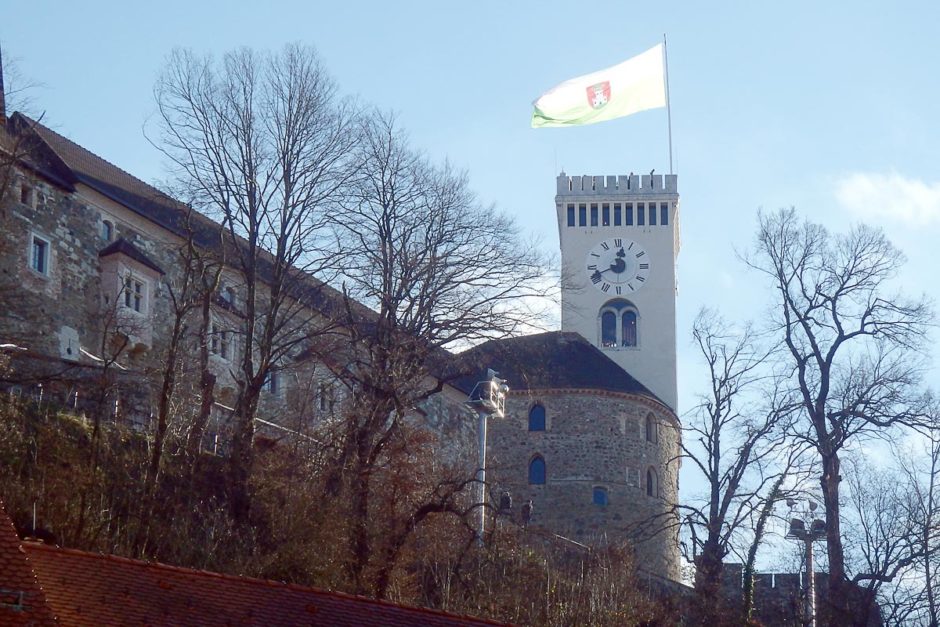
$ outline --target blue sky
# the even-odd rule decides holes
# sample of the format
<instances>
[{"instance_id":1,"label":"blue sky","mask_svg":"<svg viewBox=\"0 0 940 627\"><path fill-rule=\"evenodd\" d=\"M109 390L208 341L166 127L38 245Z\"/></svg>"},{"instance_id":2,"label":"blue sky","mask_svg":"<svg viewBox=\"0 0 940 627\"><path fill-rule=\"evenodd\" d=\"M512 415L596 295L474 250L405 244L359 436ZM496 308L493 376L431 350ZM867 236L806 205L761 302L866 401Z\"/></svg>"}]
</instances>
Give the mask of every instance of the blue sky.
<instances>
[{"instance_id":1,"label":"blue sky","mask_svg":"<svg viewBox=\"0 0 940 627\"><path fill-rule=\"evenodd\" d=\"M398 114L417 147L467 170L480 197L515 215L523 228L540 236L547 250L557 249L553 178L562 167L570 174L619 174L668 170L665 110L656 110L588 127L530 130L531 100L560 81L615 64L658 43L667 33L675 158L681 196L682 251L679 260L680 406L687 410L703 385L690 344L690 324L700 305L716 306L732 318L759 317L768 293L734 256L752 243L756 210L795 206L801 213L838 231L861 219L882 227L910 259L899 280L906 289L940 300L937 241L940 231L940 2L794 2L763 3L505 2L223 2L33 2L8 3L0 33L5 58L15 58L21 74L43 85L33 91L35 107L52 127L146 181L163 176L161 156L145 139L141 130L153 111L152 82L175 45L217 54L234 47L276 48L293 41L315 45L344 92ZM940 376L935 368L928 381L940 389Z\"/></svg>"}]
</instances>

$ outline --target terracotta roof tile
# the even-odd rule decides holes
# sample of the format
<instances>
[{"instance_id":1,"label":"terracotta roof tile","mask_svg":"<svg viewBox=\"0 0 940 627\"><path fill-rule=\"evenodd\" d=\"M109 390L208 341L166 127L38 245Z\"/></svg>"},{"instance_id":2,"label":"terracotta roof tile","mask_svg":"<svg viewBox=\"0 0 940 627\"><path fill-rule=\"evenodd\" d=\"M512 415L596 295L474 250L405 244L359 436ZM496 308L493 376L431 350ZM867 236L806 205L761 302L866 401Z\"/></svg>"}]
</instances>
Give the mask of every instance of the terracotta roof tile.
<instances>
[{"instance_id":1,"label":"terracotta roof tile","mask_svg":"<svg viewBox=\"0 0 940 627\"><path fill-rule=\"evenodd\" d=\"M26 625L55 625L53 616L46 603L46 598L32 569L30 560L17 535L11 520L3 511L0 502L0 624L13 626Z\"/></svg>"}]
</instances>

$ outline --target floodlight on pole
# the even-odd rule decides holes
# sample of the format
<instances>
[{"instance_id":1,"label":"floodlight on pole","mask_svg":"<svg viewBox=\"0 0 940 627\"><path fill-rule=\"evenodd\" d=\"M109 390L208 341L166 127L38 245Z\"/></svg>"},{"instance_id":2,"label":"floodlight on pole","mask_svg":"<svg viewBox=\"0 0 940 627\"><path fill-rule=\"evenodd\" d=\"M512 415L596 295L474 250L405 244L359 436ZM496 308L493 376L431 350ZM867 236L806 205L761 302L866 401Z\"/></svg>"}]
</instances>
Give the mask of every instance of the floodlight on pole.
<instances>
[{"instance_id":1,"label":"floodlight on pole","mask_svg":"<svg viewBox=\"0 0 940 627\"><path fill-rule=\"evenodd\" d=\"M479 509L477 535L477 543L482 547L486 521L486 457L487 423L490 416L502 419L505 415L505 402L509 388L505 380L498 377L498 372L488 368L486 380L478 382L473 389L466 404L475 410L478 415L478 469L477 473L478 493L478 498L477 502Z\"/></svg>"},{"instance_id":2,"label":"floodlight on pole","mask_svg":"<svg viewBox=\"0 0 940 627\"><path fill-rule=\"evenodd\" d=\"M813 560L813 543L826 538L826 521L814 517L814 513L817 508L817 502L808 499L808 511L795 511L797 501L788 498L787 503L791 510L791 515L797 514L790 519L789 530L786 537L800 541L804 543L804 552L806 576L804 584L804 617L803 624L809 627L816 627L816 609L815 578Z\"/></svg>"}]
</instances>

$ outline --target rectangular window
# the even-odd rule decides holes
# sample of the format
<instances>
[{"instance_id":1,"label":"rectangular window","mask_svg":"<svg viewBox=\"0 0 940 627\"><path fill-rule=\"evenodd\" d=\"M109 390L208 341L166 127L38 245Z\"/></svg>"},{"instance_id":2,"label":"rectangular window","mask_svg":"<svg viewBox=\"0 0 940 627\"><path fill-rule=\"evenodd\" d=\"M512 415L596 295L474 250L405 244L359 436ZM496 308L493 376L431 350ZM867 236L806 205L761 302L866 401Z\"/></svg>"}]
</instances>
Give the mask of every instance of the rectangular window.
<instances>
[{"instance_id":1,"label":"rectangular window","mask_svg":"<svg viewBox=\"0 0 940 627\"><path fill-rule=\"evenodd\" d=\"M591 204L591 221L590 226L594 227L598 226L598 208L597 204Z\"/></svg>"},{"instance_id":2,"label":"rectangular window","mask_svg":"<svg viewBox=\"0 0 940 627\"><path fill-rule=\"evenodd\" d=\"M579 226L583 227L587 225L586 215L587 213L587 209L585 204L579 204Z\"/></svg>"},{"instance_id":3,"label":"rectangular window","mask_svg":"<svg viewBox=\"0 0 940 627\"><path fill-rule=\"evenodd\" d=\"M279 381L279 372L274 368L270 368L265 379L264 388L269 394L277 394L280 388Z\"/></svg>"},{"instance_id":4,"label":"rectangular window","mask_svg":"<svg viewBox=\"0 0 940 627\"><path fill-rule=\"evenodd\" d=\"M219 355L224 359L229 359L230 355L230 339L228 331L222 330L220 333L219 351Z\"/></svg>"},{"instance_id":5,"label":"rectangular window","mask_svg":"<svg viewBox=\"0 0 940 627\"><path fill-rule=\"evenodd\" d=\"M20 189L20 202L25 205L32 206L32 189L27 183L22 183Z\"/></svg>"},{"instance_id":6,"label":"rectangular window","mask_svg":"<svg viewBox=\"0 0 940 627\"><path fill-rule=\"evenodd\" d=\"M622 209L620 203L614 203L614 226L621 226L622 222Z\"/></svg>"},{"instance_id":7,"label":"rectangular window","mask_svg":"<svg viewBox=\"0 0 940 627\"><path fill-rule=\"evenodd\" d=\"M602 206L602 226L610 226L610 207L608 203L604 203Z\"/></svg>"},{"instance_id":8,"label":"rectangular window","mask_svg":"<svg viewBox=\"0 0 940 627\"><path fill-rule=\"evenodd\" d=\"M43 275L48 275L49 271L49 253L50 245L48 241L33 234L30 249L30 267L35 271Z\"/></svg>"},{"instance_id":9,"label":"rectangular window","mask_svg":"<svg viewBox=\"0 0 940 627\"><path fill-rule=\"evenodd\" d=\"M124 303L125 307L129 308L138 313L145 313L144 301L145 295L145 289L142 281L131 276L125 277L124 292Z\"/></svg>"},{"instance_id":10,"label":"rectangular window","mask_svg":"<svg viewBox=\"0 0 940 627\"><path fill-rule=\"evenodd\" d=\"M649 206L649 223L652 227L656 225L656 203L649 203L648 208Z\"/></svg>"},{"instance_id":11,"label":"rectangular window","mask_svg":"<svg viewBox=\"0 0 940 627\"><path fill-rule=\"evenodd\" d=\"M575 208L574 204L568 204L567 207L567 227L575 227Z\"/></svg>"},{"instance_id":12,"label":"rectangular window","mask_svg":"<svg viewBox=\"0 0 940 627\"><path fill-rule=\"evenodd\" d=\"M665 226L669 224L669 207L668 203L660 203L660 224Z\"/></svg>"},{"instance_id":13,"label":"rectangular window","mask_svg":"<svg viewBox=\"0 0 940 627\"><path fill-rule=\"evenodd\" d=\"M645 208L644 203L637 203L637 226L645 226Z\"/></svg>"},{"instance_id":14,"label":"rectangular window","mask_svg":"<svg viewBox=\"0 0 940 627\"><path fill-rule=\"evenodd\" d=\"M625 224L628 226L632 226L634 223L633 203L627 203L625 206Z\"/></svg>"},{"instance_id":15,"label":"rectangular window","mask_svg":"<svg viewBox=\"0 0 940 627\"><path fill-rule=\"evenodd\" d=\"M230 359L232 352L231 340L232 336L229 331L222 329L220 325L216 323L212 323L210 327L210 352L226 360Z\"/></svg>"}]
</instances>

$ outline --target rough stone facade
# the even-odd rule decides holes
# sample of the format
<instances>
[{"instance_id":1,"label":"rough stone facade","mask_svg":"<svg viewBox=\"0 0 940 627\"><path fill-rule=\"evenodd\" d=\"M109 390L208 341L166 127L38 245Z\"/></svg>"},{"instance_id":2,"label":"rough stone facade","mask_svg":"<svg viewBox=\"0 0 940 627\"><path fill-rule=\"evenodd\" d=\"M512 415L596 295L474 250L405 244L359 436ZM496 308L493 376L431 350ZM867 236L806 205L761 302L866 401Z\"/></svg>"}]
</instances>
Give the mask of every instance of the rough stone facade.
<instances>
[{"instance_id":1,"label":"rough stone facade","mask_svg":"<svg viewBox=\"0 0 940 627\"><path fill-rule=\"evenodd\" d=\"M490 421L488 463L497 486L510 491L516 510L529 498L533 503L531 523L586 545L630 539L636 543L638 563L642 569L675 580L679 578L675 520L668 510L678 497L678 423L667 407L643 397L595 390L531 390L509 393L506 419ZM540 485L529 482L529 465L537 455L545 459L545 483ZM529 412L538 403L545 408L545 431L529 431ZM605 489L607 504L594 503L595 488ZM647 416L652 416L655 432L646 438ZM648 491L647 472L651 471L655 483Z\"/></svg>"}]
</instances>

